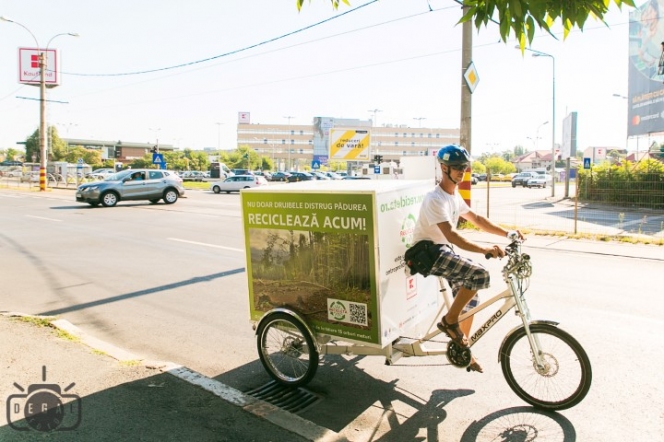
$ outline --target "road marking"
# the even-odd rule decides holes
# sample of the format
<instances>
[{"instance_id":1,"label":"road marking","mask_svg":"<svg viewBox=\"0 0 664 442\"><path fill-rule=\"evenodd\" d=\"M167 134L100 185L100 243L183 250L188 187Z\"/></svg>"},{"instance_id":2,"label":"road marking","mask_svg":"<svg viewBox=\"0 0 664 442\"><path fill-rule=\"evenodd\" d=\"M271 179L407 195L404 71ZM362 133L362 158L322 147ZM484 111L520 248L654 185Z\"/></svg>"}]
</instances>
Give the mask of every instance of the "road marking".
<instances>
[{"instance_id":1,"label":"road marking","mask_svg":"<svg viewBox=\"0 0 664 442\"><path fill-rule=\"evenodd\" d=\"M50 218L37 216L31 215L24 215L27 217L38 219L53 221L57 222L61 222L63 220Z\"/></svg>"},{"instance_id":2,"label":"road marking","mask_svg":"<svg viewBox=\"0 0 664 442\"><path fill-rule=\"evenodd\" d=\"M175 238L168 238L166 239L181 242L209 247L218 248L226 250L241 252L245 252L245 250L243 249L232 248L228 247L222 246L206 243L198 242Z\"/></svg>"}]
</instances>

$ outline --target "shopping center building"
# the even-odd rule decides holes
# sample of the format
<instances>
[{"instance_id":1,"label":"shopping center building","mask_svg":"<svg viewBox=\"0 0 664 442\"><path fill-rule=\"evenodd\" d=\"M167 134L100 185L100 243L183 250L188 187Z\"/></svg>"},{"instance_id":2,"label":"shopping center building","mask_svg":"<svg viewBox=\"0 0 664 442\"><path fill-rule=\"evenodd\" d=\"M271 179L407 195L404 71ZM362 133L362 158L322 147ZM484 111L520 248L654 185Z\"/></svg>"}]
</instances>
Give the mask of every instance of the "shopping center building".
<instances>
[{"instance_id":1,"label":"shopping center building","mask_svg":"<svg viewBox=\"0 0 664 442\"><path fill-rule=\"evenodd\" d=\"M381 156L383 162L399 162L400 158L414 156L425 156L430 149L434 149L446 144L459 142L459 129L426 128L422 127L413 128L406 125L387 124L380 126L374 126L372 120L346 119L327 117L313 117L311 125L289 124L258 124L250 122L245 112L244 118L240 118L237 127L237 146L251 146L259 155L272 157L278 170L302 169L306 166L311 166L314 161L324 164L328 163L330 149L329 137L331 129L340 128L367 130L370 134L370 157Z\"/></svg>"}]
</instances>

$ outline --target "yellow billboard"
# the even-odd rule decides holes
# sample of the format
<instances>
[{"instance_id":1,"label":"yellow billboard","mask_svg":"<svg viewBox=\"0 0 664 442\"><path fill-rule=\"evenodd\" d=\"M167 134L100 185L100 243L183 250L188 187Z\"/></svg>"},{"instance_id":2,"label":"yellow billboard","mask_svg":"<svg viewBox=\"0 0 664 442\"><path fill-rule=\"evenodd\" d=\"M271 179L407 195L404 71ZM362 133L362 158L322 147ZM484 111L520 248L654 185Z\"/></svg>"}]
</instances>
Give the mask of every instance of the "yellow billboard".
<instances>
[{"instance_id":1,"label":"yellow billboard","mask_svg":"<svg viewBox=\"0 0 664 442\"><path fill-rule=\"evenodd\" d=\"M344 160L369 161L370 157L370 131L367 129L331 128L329 138L330 147L329 160Z\"/></svg>"}]
</instances>

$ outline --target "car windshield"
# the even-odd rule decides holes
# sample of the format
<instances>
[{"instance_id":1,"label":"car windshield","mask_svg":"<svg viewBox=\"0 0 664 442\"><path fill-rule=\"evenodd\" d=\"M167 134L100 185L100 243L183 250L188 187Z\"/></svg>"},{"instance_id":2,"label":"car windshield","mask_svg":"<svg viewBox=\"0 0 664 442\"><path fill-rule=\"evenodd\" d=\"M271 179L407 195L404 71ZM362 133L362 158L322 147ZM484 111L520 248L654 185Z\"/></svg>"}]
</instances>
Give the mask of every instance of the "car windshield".
<instances>
[{"instance_id":1,"label":"car windshield","mask_svg":"<svg viewBox=\"0 0 664 442\"><path fill-rule=\"evenodd\" d=\"M110 175L103 180L105 181L120 181L132 173L132 169L128 169Z\"/></svg>"}]
</instances>

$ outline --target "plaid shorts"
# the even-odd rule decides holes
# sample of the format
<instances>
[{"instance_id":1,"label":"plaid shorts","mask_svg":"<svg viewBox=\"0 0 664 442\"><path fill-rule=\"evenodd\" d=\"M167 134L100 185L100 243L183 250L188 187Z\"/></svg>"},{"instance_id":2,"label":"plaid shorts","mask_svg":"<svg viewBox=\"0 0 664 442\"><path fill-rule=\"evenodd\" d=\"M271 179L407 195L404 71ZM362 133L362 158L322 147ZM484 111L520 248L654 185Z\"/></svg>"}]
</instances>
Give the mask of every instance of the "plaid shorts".
<instances>
[{"instance_id":1,"label":"plaid shorts","mask_svg":"<svg viewBox=\"0 0 664 442\"><path fill-rule=\"evenodd\" d=\"M439 276L445 278L448 282L452 290L453 297L455 297L462 286L469 290L479 290L488 288L490 284L490 273L481 265L474 262L470 259L456 254L451 246L447 245L440 245L440 253L430 272L431 275ZM480 304L480 299L477 293L464 308L462 312L464 313Z\"/></svg>"}]
</instances>

